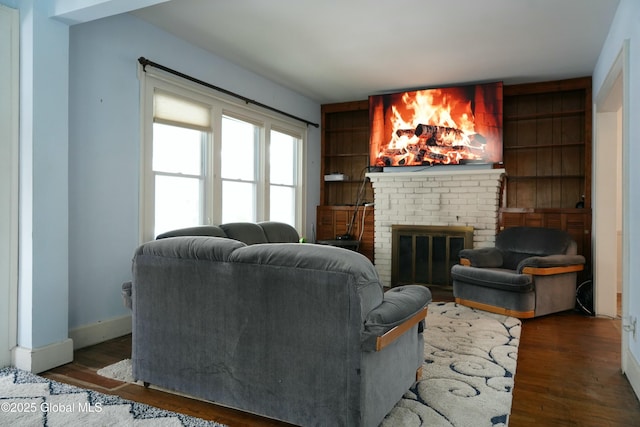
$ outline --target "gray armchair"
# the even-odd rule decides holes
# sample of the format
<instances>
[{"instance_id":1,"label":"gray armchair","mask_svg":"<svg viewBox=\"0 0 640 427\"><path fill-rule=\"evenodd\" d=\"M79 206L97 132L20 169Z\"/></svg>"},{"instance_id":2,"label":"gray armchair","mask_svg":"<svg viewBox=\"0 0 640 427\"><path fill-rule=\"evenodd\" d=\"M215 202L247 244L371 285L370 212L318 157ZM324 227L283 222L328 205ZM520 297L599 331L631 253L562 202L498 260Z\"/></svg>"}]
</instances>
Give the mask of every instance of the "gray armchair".
<instances>
[{"instance_id":1,"label":"gray armchair","mask_svg":"<svg viewBox=\"0 0 640 427\"><path fill-rule=\"evenodd\" d=\"M577 272L584 268L585 258L577 253L577 244L568 233L561 230L531 227L515 227L506 229L497 235L495 247L463 250L459 253L460 263L453 266L451 272L454 296L457 303L493 312L521 318L530 318L575 308L576 298L576 286Z\"/></svg>"}]
</instances>

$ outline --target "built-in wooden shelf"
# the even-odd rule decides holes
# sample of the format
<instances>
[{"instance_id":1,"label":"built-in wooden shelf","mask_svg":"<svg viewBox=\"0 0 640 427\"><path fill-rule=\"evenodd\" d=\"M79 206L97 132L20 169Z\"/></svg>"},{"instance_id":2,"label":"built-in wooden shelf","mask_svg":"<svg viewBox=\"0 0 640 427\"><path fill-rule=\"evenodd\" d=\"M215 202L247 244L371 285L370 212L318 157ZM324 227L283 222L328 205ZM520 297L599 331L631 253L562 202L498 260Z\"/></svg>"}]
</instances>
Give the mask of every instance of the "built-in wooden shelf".
<instances>
[{"instance_id":1,"label":"built-in wooden shelf","mask_svg":"<svg viewBox=\"0 0 640 427\"><path fill-rule=\"evenodd\" d=\"M322 113L322 125L321 190L320 205L317 209L317 240L330 240L349 232L353 239L360 240L357 250L373 261L374 217L374 208L362 206L366 203L373 202L373 190L365 175L369 161L369 123L368 100L323 105L321 109ZM338 173L346 175L348 179L341 181L324 181L324 175Z\"/></svg>"}]
</instances>

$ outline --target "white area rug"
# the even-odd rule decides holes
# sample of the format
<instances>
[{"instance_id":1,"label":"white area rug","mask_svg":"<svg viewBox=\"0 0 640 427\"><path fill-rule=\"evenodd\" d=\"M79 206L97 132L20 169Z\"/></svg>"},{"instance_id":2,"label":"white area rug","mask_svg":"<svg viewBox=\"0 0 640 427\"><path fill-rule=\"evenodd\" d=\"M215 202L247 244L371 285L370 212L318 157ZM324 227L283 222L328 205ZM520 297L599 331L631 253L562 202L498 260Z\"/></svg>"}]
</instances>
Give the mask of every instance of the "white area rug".
<instances>
[{"instance_id":1,"label":"white area rug","mask_svg":"<svg viewBox=\"0 0 640 427\"><path fill-rule=\"evenodd\" d=\"M454 426L458 427L507 426L511 408L512 394L521 326L521 321L514 318L472 309L452 303L433 303L429 307L425 332L425 361L423 367L422 379L412 388L387 416L382 423L383 427Z\"/></svg>"},{"instance_id":2,"label":"white area rug","mask_svg":"<svg viewBox=\"0 0 640 427\"><path fill-rule=\"evenodd\" d=\"M0 426L23 426L34 427L38 426L57 427L117 426L156 427L224 427L223 425L156 408L146 405L122 399L117 396L108 395L53 381L12 367L0 368Z\"/></svg>"},{"instance_id":3,"label":"white area rug","mask_svg":"<svg viewBox=\"0 0 640 427\"><path fill-rule=\"evenodd\" d=\"M396 405L383 421L380 427L462 427L507 426L511 408L512 394L521 326L520 320L469 308L452 303L432 303L429 307L425 332L425 356L422 378ZM131 360L127 359L97 371L100 375L132 383Z\"/></svg>"}]
</instances>

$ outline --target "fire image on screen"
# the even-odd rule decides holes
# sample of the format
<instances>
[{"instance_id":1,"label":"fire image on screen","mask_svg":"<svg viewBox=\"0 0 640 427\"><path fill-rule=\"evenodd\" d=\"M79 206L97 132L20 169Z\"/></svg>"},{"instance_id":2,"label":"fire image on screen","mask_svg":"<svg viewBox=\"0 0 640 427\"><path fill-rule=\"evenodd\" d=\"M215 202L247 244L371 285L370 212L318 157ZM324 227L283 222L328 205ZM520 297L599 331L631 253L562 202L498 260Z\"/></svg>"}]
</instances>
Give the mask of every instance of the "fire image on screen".
<instances>
[{"instance_id":1,"label":"fire image on screen","mask_svg":"<svg viewBox=\"0 0 640 427\"><path fill-rule=\"evenodd\" d=\"M370 136L370 165L386 167L403 166L429 166L443 164L489 164L502 162L503 87L502 82L493 83L419 90L369 96Z\"/></svg>"}]
</instances>

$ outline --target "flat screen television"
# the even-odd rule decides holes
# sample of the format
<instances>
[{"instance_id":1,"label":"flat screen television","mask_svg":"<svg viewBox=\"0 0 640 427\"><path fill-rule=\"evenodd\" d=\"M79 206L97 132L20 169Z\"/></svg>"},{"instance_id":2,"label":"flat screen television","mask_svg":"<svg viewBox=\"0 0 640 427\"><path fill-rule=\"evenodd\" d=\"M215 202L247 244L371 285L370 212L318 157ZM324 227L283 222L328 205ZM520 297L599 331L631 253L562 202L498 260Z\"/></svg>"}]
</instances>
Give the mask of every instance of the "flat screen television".
<instances>
[{"instance_id":1,"label":"flat screen television","mask_svg":"<svg viewBox=\"0 0 640 427\"><path fill-rule=\"evenodd\" d=\"M369 166L386 167L395 167L476 164L493 164L503 162L503 86L502 82L416 90L369 96L370 145Z\"/></svg>"}]
</instances>

